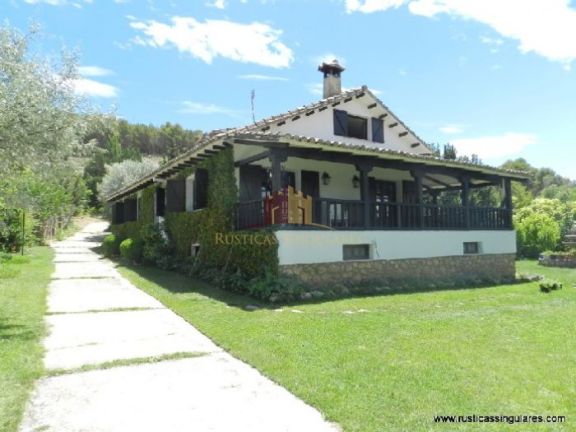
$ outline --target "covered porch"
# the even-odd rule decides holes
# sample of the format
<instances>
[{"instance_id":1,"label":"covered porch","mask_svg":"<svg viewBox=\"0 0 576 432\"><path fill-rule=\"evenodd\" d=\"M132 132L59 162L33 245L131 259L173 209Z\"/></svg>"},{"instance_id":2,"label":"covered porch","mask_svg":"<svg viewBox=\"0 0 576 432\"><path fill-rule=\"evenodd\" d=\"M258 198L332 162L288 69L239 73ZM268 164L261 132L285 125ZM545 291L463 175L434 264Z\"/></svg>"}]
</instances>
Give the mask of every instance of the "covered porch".
<instances>
[{"instance_id":1,"label":"covered porch","mask_svg":"<svg viewBox=\"0 0 576 432\"><path fill-rule=\"evenodd\" d=\"M345 146L332 143L309 142L301 138L279 141L252 137L235 139L235 162L239 193L235 216L236 229L261 228L272 224L287 229L377 230L512 230L511 180L522 180L523 176L485 166L406 154L370 148ZM269 216L271 198L286 197L286 209L293 213L294 209L289 207L305 200L307 204L297 209L298 217L288 220ZM471 200L472 191L493 186L499 189L499 205L486 206L474 204ZM451 200L441 199L450 193ZM300 201L292 199L292 195L299 196Z\"/></svg>"}]
</instances>

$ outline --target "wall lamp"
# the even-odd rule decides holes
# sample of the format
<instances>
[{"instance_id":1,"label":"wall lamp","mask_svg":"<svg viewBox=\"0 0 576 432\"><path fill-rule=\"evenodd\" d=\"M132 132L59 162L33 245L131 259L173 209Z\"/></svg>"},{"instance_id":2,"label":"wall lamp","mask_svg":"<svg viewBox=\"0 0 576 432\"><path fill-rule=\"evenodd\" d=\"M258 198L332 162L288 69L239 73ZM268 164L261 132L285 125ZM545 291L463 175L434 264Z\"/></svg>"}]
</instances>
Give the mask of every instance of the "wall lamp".
<instances>
[{"instance_id":1,"label":"wall lamp","mask_svg":"<svg viewBox=\"0 0 576 432\"><path fill-rule=\"evenodd\" d=\"M325 171L322 175L322 181L324 185L329 185L331 178L331 176L326 172Z\"/></svg>"},{"instance_id":2,"label":"wall lamp","mask_svg":"<svg viewBox=\"0 0 576 432\"><path fill-rule=\"evenodd\" d=\"M352 183L354 188L359 188L360 184L360 177L359 179L358 175L354 175L352 179Z\"/></svg>"}]
</instances>

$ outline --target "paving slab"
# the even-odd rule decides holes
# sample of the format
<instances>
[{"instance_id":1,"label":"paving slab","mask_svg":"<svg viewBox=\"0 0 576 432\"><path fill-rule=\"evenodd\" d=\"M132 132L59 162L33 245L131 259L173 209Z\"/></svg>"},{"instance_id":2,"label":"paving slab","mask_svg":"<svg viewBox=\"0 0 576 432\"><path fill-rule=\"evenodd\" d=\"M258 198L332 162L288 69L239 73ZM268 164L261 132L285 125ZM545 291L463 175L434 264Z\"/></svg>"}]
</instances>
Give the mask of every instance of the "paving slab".
<instances>
[{"instance_id":1,"label":"paving slab","mask_svg":"<svg viewBox=\"0 0 576 432\"><path fill-rule=\"evenodd\" d=\"M86 278L110 278L119 277L117 272L111 263L104 261L98 261L94 262L82 262L78 263L72 262L63 262L55 264L55 270L52 276L52 279L63 279Z\"/></svg>"},{"instance_id":2,"label":"paving slab","mask_svg":"<svg viewBox=\"0 0 576 432\"><path fill-rule=\"evenodd\" d=\"M116 360L156 356L181 352L205 353L221 351L212 341L171 311L166 309L150 309L119 312L104 312L50 315L46 317L50 332L44 343L46 351L45 364L46 369L69 369Z\"/></svg>"},{"instance_id":3,"label":"paving slab","mask_svg":"<svg viewBox=\"0 0 576 432\"><path fill-rule=\"evenodd\" d=\"M152 297L145 294L124 280L117 278L106 278L102 279L68 279L54 280L49 284L48 313L73 313L93 311L100 311L114 309L139 308L164 308L162 304Z\"/></svg>"},{"instance_id":4,"label":"paving slab","mask_svg":"<svg viewBox=\"0 0 576 432\"><path fill-rule=\"evenodd\" d=\"M43 379L36 389L29 412L21 428L21 432L31 432L36 430L66 432L72 431L143 432L156 432L160 431L181 432L335 432L339 429L323 419L320 413L261 375L258 371L226 354L216 354L209 356L80 373Z\"/></svg>"},{"instance_id":5,"label":"paving slab","mask_svg":"<svg viewBox=\"0 0 576 432\"><path fill-rule=\"evenodd\" d=\"M98 262L102 260L102 258L96 254L88 251L83 252L71 252L73 253L65 252L58 252L55 256L54 263L77 262Z\"/></svg>"}]
</instances>

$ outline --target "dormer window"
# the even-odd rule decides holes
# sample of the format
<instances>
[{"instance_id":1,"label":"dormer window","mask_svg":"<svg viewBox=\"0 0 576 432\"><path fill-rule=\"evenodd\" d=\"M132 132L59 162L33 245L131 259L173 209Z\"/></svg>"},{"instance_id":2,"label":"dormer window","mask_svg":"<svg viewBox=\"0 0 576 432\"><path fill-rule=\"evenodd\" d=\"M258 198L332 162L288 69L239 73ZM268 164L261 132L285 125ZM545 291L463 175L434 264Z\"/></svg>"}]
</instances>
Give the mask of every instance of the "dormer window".
<instances>
[{"instance_id":1,"label":"dormer window","mask_svg":"<svg viewBox=\"0 0 576 432\"><path fill-rule=\"evenodd\" d=\"M352 115L343 110L334 110L334 134L338 136L343 136L366 140L368 139L368 118ZM384 142L383 129L383 120L372 118L371 127L372 125L372 141L377 142Z\"/></svg>"}]
</instances>

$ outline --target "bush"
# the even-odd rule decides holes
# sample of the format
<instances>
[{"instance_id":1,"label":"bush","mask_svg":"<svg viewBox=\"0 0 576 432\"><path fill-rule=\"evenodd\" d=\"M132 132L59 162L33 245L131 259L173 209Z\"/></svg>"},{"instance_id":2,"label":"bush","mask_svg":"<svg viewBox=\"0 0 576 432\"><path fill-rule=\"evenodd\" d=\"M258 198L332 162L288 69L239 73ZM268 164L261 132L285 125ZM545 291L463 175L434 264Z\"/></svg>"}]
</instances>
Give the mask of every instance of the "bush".
<instances>
[{"instance_id":1,"label":"bush","mask_svg":"<svg viewBox=\"0 0 576 432\"><path fill-rule=\"evenodd\" d=\"M545 214L534 213L521 220L516 224L517 231L518 249L520 255L530 258L537 258L541 251L556 249L561 237L560 228L559 224L551 217Z\"/></svg>"},{"instance_id":2,"label":"bush","mask_svg":"<svg viewBox=\"0 0 576 432\"><path fill-rule=\"evenodd\" d=\"M171 252L172 252L167 238L164 232L164 224L148 224L143 227L141 231L142 249L142 259L145 264L156 265L161 268L166 269L169 263L173 258Z\"/></svg>"},{"instance_id":3,"label":"bush","mask_svg":"<svg viewBox=\"0 0 576 432\"><path fill-rule=\"evenodd\" d=\"M540 282L539 285L541 291L547 293L551 291L557 290L561 290L562 288L562 284L558 281L557 280L545 279Z\"/></svg>"},{"instance_id":4,"label":"bush","mask_svg":"<svg viewBox=\"0 0 576 432\"><path fill-rule=\"evenodd\" d=\"M143 242L137 239L135 240L129 238L122 241L120 245L120 253L121 257L131 262L140 262L142 258L143 250Z\"/></svg>"},{"instance_id":5,"label":"bush","mask_svg":"<svg viewBox=\"0 0 576 432\"><path fill-rule=\"evenodd\" d=\"M102 245L104 255L107 257L118 256L119 252L120 243L118 238L113 234L108 234L104 239Z\"/></svg>"}]
</instances>

